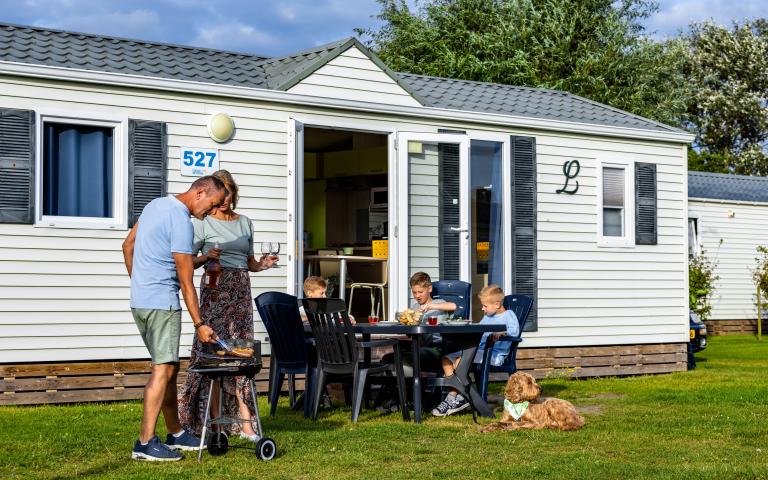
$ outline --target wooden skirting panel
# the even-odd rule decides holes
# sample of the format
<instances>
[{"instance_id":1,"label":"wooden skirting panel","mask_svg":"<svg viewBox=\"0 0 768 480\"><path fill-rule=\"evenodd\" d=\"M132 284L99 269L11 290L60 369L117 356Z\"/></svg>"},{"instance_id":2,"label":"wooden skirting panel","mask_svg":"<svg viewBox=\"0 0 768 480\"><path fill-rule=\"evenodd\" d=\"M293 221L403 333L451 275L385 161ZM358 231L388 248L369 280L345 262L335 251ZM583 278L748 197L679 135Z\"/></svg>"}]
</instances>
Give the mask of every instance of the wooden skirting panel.
<instances>
[{"instance_id":1,"label":"wooden skirting panel","mask_svg":"<svg viewBox=\"0 0 768 480\"><path fill-rule=\"evenodd\" d=\"M124 400L142 398L144 388L150 373L150 361L114 361L108 362L53 363L0 365L0 405L20 405ZM665 373L687 370L686 343L674 344L663 344L581 347L521 348L518 352L517 367L538 377L587 377ZM265 355L261 372L257 376L257 390L261 393L266 393L268 382L269 357ZM178 381L181 385L186 379L187 360L182 360ZM506 376L502 374L492 374L491 380L506 381ZM303 391L303 378L298 378L296 388ZM288 387L284 382L283 389Z\"/></svg>"},{"instance_id":2,"label":"wooden skirting panel","mask_svg":"<svg viewBox=\"0 0 768 480\"><path fill-rule=\"evenodd\" d=\"M708 335L712 335L716 336L721 335L752 334L757 334L757 319L741 319L739 320L709 320L705 322L707 329ZM762 319L762 331L765 332L768 325L768 319Z\"/></svg>"},{"instance_id":3,"label":"wooden skirting panel","mask_svg":"<svg viewBox=\"0 0 768 480\"><path fill-rule=\"evenodd\" d=\"M517 362L518 369L533 374L536 378L553 377L588 377L666 373L687 370L687 346L684 342L676 344L657 344L581 347L525 348L518 349ZM505 374L493 374L491 380L506 380Z\"/></svg>"},{"instance_id":4,"label":"wooden skirting panel","mask_svg":"<svg viewBox=\"0 0 768 480\"><path fill-rule=\"evenodd\" d=\"M85 402L137 399L142 398L144 387L149 377L151 366L149 361L113 361L107 362L50 363L30 364L8 364L0 365L0 405L16 405ZM266 393L268 384L269 356L264 356L262 369L256 378L257 392ZM178 378L179 386L185 382L189 360L182 360ZM303 389L303 378L297 380L297 389ZM287 390L287 382L282 387Z\"/></svg>"}]
</instances>

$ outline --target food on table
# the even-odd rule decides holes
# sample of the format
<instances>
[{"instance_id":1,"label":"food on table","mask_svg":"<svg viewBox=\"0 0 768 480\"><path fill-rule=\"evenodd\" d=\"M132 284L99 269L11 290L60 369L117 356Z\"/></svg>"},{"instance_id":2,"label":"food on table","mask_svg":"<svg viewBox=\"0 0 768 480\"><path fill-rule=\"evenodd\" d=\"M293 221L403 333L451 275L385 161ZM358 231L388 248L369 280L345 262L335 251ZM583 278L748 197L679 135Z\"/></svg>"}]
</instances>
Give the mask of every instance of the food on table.
<instances>
[{"instance_id":1,"label":"food on table","mask_svg":"<svg viewBox=\"0 0 768 480\"><path fill-rule=\"evenodd\" d=\"M420 323L421 312L408 308L407 308L399 315L399 323L406 325L416 325Z\"/></svg>"}]
</instances>

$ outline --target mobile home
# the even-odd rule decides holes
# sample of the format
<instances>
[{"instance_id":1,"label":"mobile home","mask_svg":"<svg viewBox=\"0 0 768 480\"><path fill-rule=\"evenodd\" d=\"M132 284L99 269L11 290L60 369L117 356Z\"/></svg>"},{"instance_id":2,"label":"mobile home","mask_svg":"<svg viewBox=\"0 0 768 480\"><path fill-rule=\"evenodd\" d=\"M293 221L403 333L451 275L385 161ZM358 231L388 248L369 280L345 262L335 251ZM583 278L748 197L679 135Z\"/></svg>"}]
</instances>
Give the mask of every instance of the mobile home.
<instances>
[{"instance_id":1,"label":"mobile home","mask_svg":"<svg viewBox=\"0 0 768 480\"><path fill-rule=\"evenodd\" d=\"M254 296L269 289L299 294L308 256L320 250L350 248L369 256L373 241L387 239L387 316L407 305L409 274L423 269L435 279L464 279L476 290L489 283L499 283L506 291L533 295L535 302L518 364L542 376L560 370L579 376L684 371L687 336L687 191L686 148L692 137L683 131L564 92L414 75L392 71L355 38L276 58L14 25L0 25L0 369L4 373L2 403L128 398L140 395L142 382L125 380L142 369L147 355L129 312L129 281L123 265L121 242L143 206L155 196L183 192L195 176L215 167L229 169L241 187L239 211L254 220L254 240L281 242L281 267L251 275ZM213 125L221 119L234 123L232 138L218 138ZM183 329L182 352L189 353L193 330L187 320ZM92 389L94 395L74 395L74 388ZM84 375L75 383L59 380L66 375ZM264 328L256 316L256 333L264 340Z\"/></svg>"}]
</instances>

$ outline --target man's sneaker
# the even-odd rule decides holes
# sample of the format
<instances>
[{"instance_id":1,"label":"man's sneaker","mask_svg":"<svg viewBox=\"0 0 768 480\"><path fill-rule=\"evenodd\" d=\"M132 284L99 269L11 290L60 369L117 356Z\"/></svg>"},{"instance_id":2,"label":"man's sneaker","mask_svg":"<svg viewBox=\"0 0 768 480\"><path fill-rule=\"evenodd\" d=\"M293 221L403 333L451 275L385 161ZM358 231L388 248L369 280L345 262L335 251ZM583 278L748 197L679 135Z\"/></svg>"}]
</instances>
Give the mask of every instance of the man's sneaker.
<instances>
[{"instance_id":1,"label":"man's sneaker","mask_svg":"<svg viewBox=\"0 0 768 480\"><path fill-rule=\"evenodd\" d=\"M458 394L455 396L448 396L454 398L449 398L449 407L444 415L451 415L458 412L470 407L470 404L462 395Z\"/></svg>"},{"instance_id":2,"label":"man's sneaker","mask_svg":"<svg viewBox=\"0 0 768 480\"><path fill-rule=\"evenodd\" d=\"M184 429L183 434L176 438L173 434L168 433L166 439L166 444L169 449L176 450L183 450L188 451L200 449L200 438L195 436ZM203 447L206 446L204 442Z\"/></svg>"},{"instance_id":3,"label":"man's sneaker","mask_svg":"<svg viewBox=\"0 0 768 480\"><path fill-rule=\"evenodd\" d=\"M151 461L177 461L182 459L183 455L168 448L165 444L161 443L157 436L153 436L146 445L143 445L137 440L132 453L132 459Z\"/></svg>"},{"instance_id":4,"label":"man's sneaker","mask_svg":"<svg viewBox=\"0 0 768 480\"><path fill-rule=\"evenodd\" d=\"M452 405L454 396L449 394L434 408L431 412L433 416L446 416Z\"/></svg>"}]
</instances>

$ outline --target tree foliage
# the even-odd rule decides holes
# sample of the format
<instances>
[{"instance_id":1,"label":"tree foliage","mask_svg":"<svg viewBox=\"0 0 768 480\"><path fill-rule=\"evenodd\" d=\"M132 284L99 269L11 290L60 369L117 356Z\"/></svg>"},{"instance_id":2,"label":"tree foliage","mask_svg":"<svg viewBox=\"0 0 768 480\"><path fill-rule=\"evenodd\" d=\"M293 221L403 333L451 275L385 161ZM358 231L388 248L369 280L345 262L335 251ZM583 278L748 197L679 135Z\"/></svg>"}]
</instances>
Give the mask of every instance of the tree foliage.
<instances>
[{"instance_id":1,"label":"tree foliage","mask_svg":"<svg viewBox=\"0 0 768 480\"><path fill-rule=\"evenodd\" d=\"M641 21L657 11L657 4L650 0L425 0L412 11L404 0L378 0L382 7L378 17L383 23L378 29L357 30L367 44L393 69L418 74L563 90L637 114L671 124L679 124L687 104L687 85L682 75L686 44L678 40L655 42L644 37Z\"/></svg>"},{"instance_id":2,"label":"tree foliage","mask_svg":"<svg viewBox=\"0 0 768 480\"><path fill-rule=\"evenodd\" d=\"M694 89L687 110L689 128L696 134L695 147L699 152L689 155L689 165L691 169L752 175L768 175L768 156L766 150L766 141L768 137L768 22L763 19L734 23L731 29L710 23L693 24L689 32L690 52L685 68L685 74Z\"/></svg>"}]
</instances>

